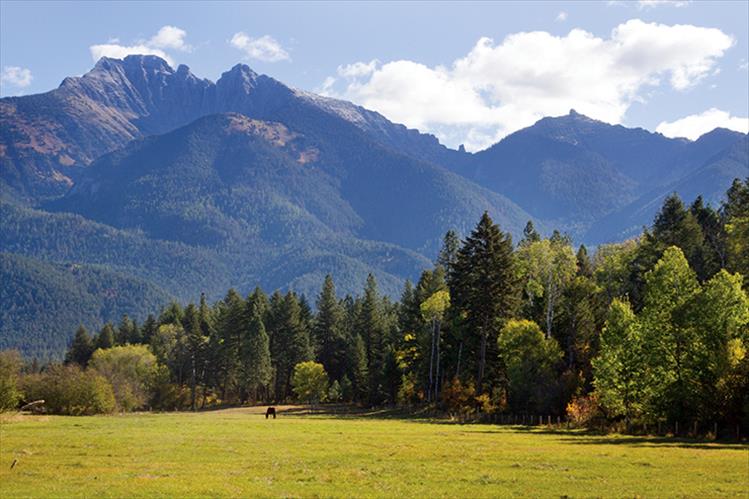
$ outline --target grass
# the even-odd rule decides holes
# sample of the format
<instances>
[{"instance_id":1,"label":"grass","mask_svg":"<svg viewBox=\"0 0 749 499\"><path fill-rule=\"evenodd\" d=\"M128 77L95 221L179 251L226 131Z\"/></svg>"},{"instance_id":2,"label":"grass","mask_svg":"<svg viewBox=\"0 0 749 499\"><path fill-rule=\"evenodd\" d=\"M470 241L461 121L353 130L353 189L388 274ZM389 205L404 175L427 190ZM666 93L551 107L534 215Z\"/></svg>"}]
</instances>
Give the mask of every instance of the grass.
<instances>
[{"instance_id":1,"label":"grass","mask_svg":"<svg viewBox=\"0 0 749 499\"><path fill-rule=\"evenodd\" d=\"M701 443L659 438L589 435L573 431L548 431L507 426L461 425L415 418L380 417L376 414L343 415L310 415L294 410L281 411L278 419L265 421L260 408L194 413L138 414L86 417L5 416L0 429L0 497L191 497L196 496L329 497L333 496L464 497L478 498L494 496L573 497L745 497L749 486L749 447L739 444Z\"/></svg>"}]
</instances>

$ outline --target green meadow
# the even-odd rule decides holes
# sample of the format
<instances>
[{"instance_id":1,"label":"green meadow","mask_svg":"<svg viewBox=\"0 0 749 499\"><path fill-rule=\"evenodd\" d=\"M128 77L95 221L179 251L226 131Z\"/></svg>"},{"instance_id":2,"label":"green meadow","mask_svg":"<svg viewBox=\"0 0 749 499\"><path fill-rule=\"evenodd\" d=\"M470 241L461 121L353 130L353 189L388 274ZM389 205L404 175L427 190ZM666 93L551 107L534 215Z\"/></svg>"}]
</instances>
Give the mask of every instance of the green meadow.
<instances>
[{"instance_id":1,"label":"green meadow","mask_svg":"<svg viewBox=\"0 0 749 499\"><path fill-rule=\"evenodd\" d=\"M366 413L353 415L309 414L297 408L280 408L278 419L265 420L261 407L193 413L141 413L112 416L73 417L57 416L3 416L0 432L0 497L251 497L563 497L745 497L749 488L749 447L743 444L695 442L677 439L588 434L573 430L490 425L467 425L381 413Z\"/></svg>"}]
</instances>

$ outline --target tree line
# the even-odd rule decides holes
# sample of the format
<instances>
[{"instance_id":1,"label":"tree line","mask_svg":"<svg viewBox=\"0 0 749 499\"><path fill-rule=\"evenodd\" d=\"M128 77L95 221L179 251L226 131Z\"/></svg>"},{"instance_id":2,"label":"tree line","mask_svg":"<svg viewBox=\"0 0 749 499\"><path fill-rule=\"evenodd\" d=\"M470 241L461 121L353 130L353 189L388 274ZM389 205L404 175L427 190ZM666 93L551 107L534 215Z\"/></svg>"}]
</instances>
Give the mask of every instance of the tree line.
<instances>
[{"instance_id":1,"label":"tree line","mask_svg":"<svg viewBox=\"0 0 749 499\"><path fill-rule=\"evenodd\" d=\"M195 409L221 404L277 402L293 399L300 372L323 370L328 383L316 383L319 398L363 404L428 404L454 414L542 414L565 416L584 425L596 420L648 424L663 422L715 421L749 426L749 301L744 276L749 275L749 179L734 182L718 210L697 199L688 207L675 194L666 198L652 225L637 239L598 247L592 254L557 231L544 239L530 221L517 245L484 213L474 230L463 239L448 230L433 268L424 271L416 283L407 282L398 302L381 294L371 274L360 296L337 297L333 277L328 274L313 304L293 291L267 294L258 287L245 297L232 289L217 303L171 304L139 325L125 315L119 325L107 324L93 336L81 325L74 337L62 366L52 365L16 375L16 395L27 398L52 378L80 378L92 386L109 382L105 406L118 408ZM0 372L19 372L19 361L7 352L0 357Z\"/></svg>"}]
</instances>

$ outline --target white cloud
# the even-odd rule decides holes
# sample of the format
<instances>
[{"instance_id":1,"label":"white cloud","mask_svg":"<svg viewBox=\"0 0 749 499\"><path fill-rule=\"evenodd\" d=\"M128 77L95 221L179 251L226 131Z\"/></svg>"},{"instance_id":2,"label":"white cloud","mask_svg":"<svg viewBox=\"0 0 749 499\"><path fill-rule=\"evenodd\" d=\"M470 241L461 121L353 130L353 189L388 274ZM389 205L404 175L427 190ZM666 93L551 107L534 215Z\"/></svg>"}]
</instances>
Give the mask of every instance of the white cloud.
<instances>
[{"instance_id":1,"label":"white cloud","mask_svg":"<svg viewBox=\"0 0 749 499\"><path fill-rule=\"evenodd\" d=\"M122 59L129 55L139 54L140 55L155 55L165 60L173 67L174 61L169 55L162 50L144 45L137 45L125 46L117 44L100 44L90 46L89 49L93 60L96 61L103 57L108 57L118 59Z\"/></svg>"},{"instance_id":2,"label":"white cloud","mask_svg":"<svg viewBox=\"0 0 749 499\"><path fill-rule=\"evenodd\" d=\"M137 54L142 55L155 55L167 61L172 67L175 64L174 59L164 50L176 50L186 52L191 50L191 46L186 41L187 32L177 27L169 25L165 25L153 36L147 40L138 40L134 43L130 45L125 45L121 44L119 38L110 38L107 44L101 44L91 45L89 48L93 61L97 61L102 57L108 57L121 59L129 55Z\"/></svg>"},{"instance_id":3,"label":"white cloud","mask_svg":"<svg viewBox=\"0 0 749 499\"><path fill-rule=\"evenodd\" d=\"M687 6L691 2L688 0L638 0L637 5L639 10L650 9L661 6L669 6L679 8Z\"/></svg>"},{"instance_id":4,"label":"white cloud","mask_svg":"<svg viewBox=\"0 0 749 499\"><path fill-rule=\"evenodd\" d=\"M632 103L645 101L646 88L665 84L682 91L711 74L719 57L734 43L733 38L718 29L684 25L671 26L634 19L617 26L606 39L580 29L573 29L564 37L541 31L510 34L498 44L489 38L481 38L466 56L454 61L451 66L430 67L413 61L403 60L381 63L374 61L338 67L338 77L335 82L327 81L326 94L347 99L380 112L392 120L436 134L446 144L453 146L463 143L469 151L483 148L514 131L532 124L541 117L566 114L571 107L591 117L612 123L620 123Z\"/></svg>"},{"instance_id":5,"label":"white cloud","mask_svg":"<svg viewBox=\"0 0 749 499\"><path fill-rule=\"evenodd\" d=\"M272 37L267 35L257 38L252 38L243 32L239 32L234 34L230 42L231 45L244 52L247 58L268 62L276 62L286 60L291 60L287 51Z\"/></svg>"},{"instance_id":6,"label":"white cloud","mask_svg":"<svg viewBox=\"0 0 749 499\"><path fill-rule=\"evenodd\" d=\"M24 88L29 86L33 79L30 69L16 66L5 66L0 73L0 83L19 88Z\"/></svg>"},{"instance_id":7,"label":"white cloud","mask_svg":"<svg viewBox=\"0 0 749 499\"><path fill-rule=\"evenodd\" d=\"M724 111L714 108L712 108L699 114L690 115L672 122L661 122L655 130L668 137L683 137L694 141L702 135L719 127L737 131L744 133L749 133L749 117L741 117L731 116L729 112Z\"/></svg>"},{"instance_id":8,"label":"white cloud","mask_svg":"<svg viewBox=\"0 0 749 499\"><path fill-rule=\"evenodd\" d=\"M568 16L567 12L563 11L560 11L556 17L555 20L557 22L563 22L567 20Z\"/></svg>"},{"instance_id":9,"label":"white cloud","mask_svg":"<svg viewBox=\"0 0 749 499\"><path fill-rule=\"evenodd\" d=\"M183 51L188 51L192 49L185 41L186 35L187 35L186 31L175 26L165 25L150 39L148 45L154 47L164 49L173 49Z\"/></svg>"}]
</instances>

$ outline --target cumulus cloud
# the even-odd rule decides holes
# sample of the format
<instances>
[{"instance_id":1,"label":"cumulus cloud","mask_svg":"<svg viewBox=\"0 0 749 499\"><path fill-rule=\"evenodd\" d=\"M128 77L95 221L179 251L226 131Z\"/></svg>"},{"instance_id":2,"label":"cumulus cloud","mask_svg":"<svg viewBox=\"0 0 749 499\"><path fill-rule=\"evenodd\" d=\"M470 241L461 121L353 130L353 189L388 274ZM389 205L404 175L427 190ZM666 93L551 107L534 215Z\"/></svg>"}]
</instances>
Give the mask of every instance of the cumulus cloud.
<instances>
[{"instance_id":1,"label":"cumulus cloud","mask_svg":"<svg viewBox=\"0 0 749 499\"><path fill-rule=\"evenodd\" d=\"M664 84L681 91L694 85L713 72L717 60L734 42L733 38L718 29L684 25L665 25L633 19L614 28L608 38L601 38L580 29L574 29L564 36L556 36L544 31L514 33L498 43L489 38L481 38L465 57L456 60L449 66L431 67L414 61L404 60L381 63L377 61L361 62L338 67L336 80L327 79L324 89L326 95L344 98L380 112L392 120L433 133L448 145L455 146L462 143L470 150L482 149L513 131L530 125L543 116L566 114L571 109L610 123L620 123L631 104L643 100L646 88Z\"/></svg>"},{"instance_id":2,"label":"cumulus cloud","mask_svg":"<svg viewBox=\"0 0 749 499\"><path fill-rule=\"evenodd\" d=\"M0 73L0 83L18 88L24 88L29 86L33 79L30 69L16 66L5 66Z\"/></svg>"},{"instance_id":3,"label":"cumulus cloud","mask_svg":"<svg viewBox=\"0 0 749 499\"><path fill-rule=\"evenodd\" d=\"M187 35L186 31L175 26L165 25L150 39L148 45L154 47L162 49L173 49L183 51L190 51L191 47L186 43L185 39Z\"/></svg>"},{"instance_id":4,"label":"cumulus cloud","mask_svg":"<svg viewBox=\"0 0 749 499\"><path fill-rule=\"evenodd\" d=\"M672 122L661 122L655 130L668 137L683 137L694 141L702 135L719 127L737 131L744 133L749 133L749 117L739 117L733 116L728 112L720 110L715 108L711 108L699 114L690 115Z\"/></svg>"},{"instance_id":5,"label":"cumulus cloud","mask_svg":"<svg viewBox=\"0 0 749 499\"><path fill-rule=\"evenodd\" d=\"M231 45L244 52L246 57L250 59L254 59L266 62L276 62L286 60L291 60L287 51L283 48L279 42L269 35L265 35L258 38L252 38L243 32L239 32L234 34L230 42Z\"/></svg>"},{"instance_id":6,"label":"cumulus cloud","mask_svg":"<svg viewBox=\"0 0 749 499\"><path fill-rule=\"evenodd\" d=\"M555 20L557 22L562 22L566 21L568 16L567 12L563 11L560 11L556 17Z\"/></svg>"},{"instance_id":7,"label":"cumulus cloud","mask_svg":"<svg viewBox=\"0 0 749 499\"><path fill-rule=\"evenodd\" d=\"M134 43L130 45L125 45L121 44L118 38L112 38L105 44L90 45L89 50L93 60L97 61L102 57L108 57L121 59L129 55L137 54L144 55L155 55L167 61L170 65L174 66L174 60L165 50L174 50L186 52L190 51L191 47L186 41L187 32L180 28L170 25L166 25L159 29L157 33L147 40L138 40Z\"/></svg>"}]
</instances>

